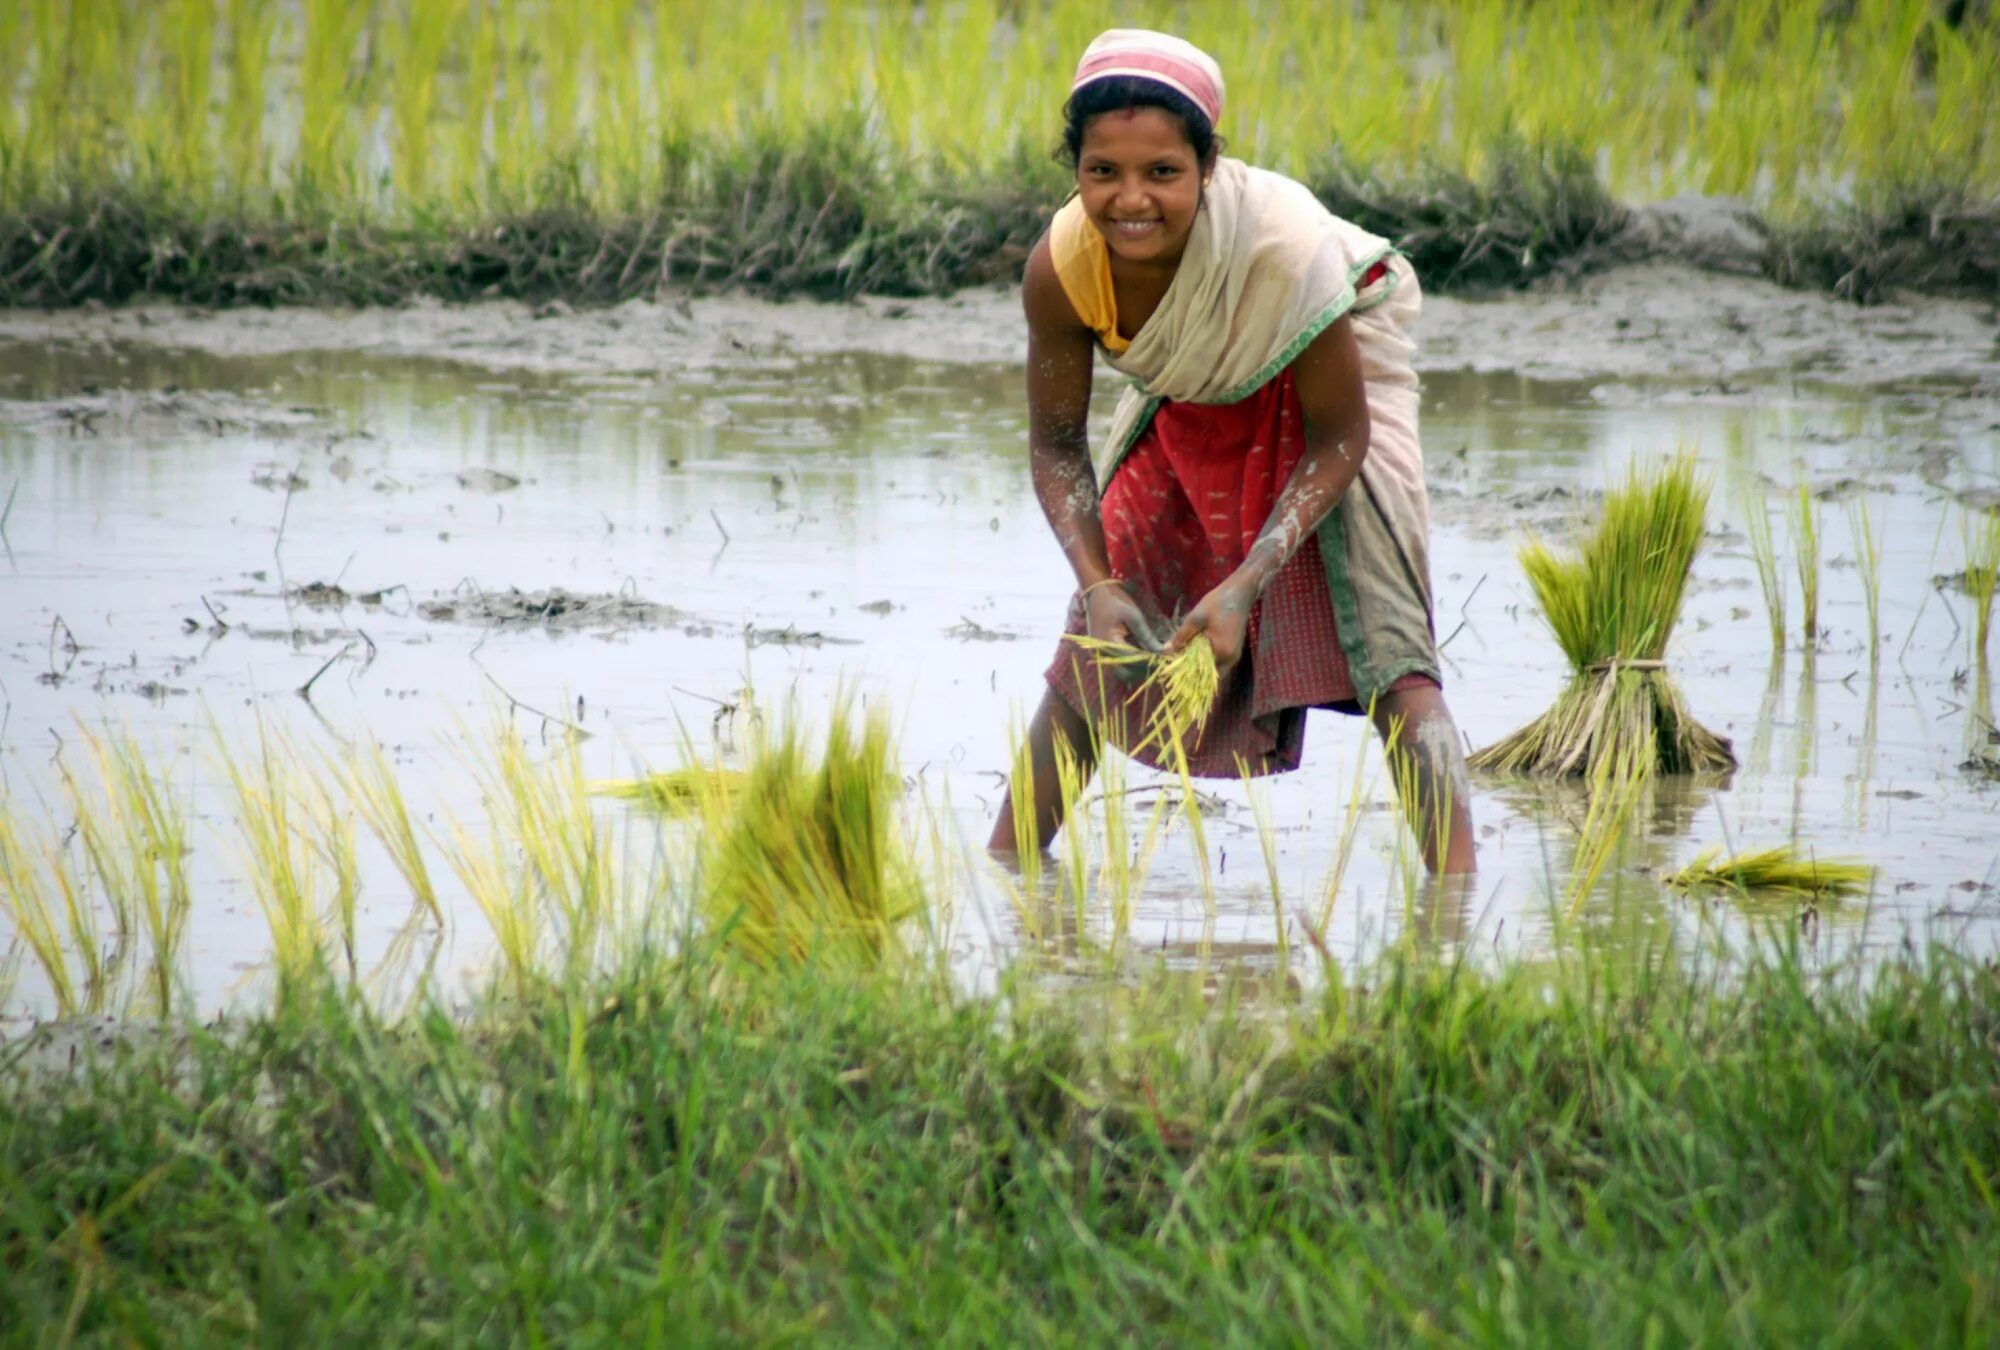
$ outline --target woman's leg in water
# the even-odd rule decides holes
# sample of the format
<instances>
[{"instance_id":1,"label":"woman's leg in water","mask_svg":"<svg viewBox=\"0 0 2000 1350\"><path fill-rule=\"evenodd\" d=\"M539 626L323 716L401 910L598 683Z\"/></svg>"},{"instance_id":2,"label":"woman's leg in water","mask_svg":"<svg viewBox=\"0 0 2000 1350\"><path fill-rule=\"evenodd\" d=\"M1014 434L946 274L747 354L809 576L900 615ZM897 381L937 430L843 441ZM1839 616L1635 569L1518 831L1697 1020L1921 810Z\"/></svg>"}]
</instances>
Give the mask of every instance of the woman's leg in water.
<instances>
[{"instance_id":1,"label":"woman's leg in water","mask_svg":"<svg viewBox=\"0 0 2000 1350\"><path fill-rule=\"evenodd\" d=\"M1471 873L1476 867L1469 804L1470 788L1460 736L1439 689L1429 684L1382 694L1375 701L1373 719L1387 746L1394 735L1394 777L1399 793L1409 790L1415 798L1401 803L1420 840L1426 863L1433 874ZM1440 842L1440 807L1448 820Z\"/></svg>"},{"instance_id":2,"label":"woman's leg in water","mask_svg":"<svg viewBox=\"0 0 2000 1350\"><path fill-rule=\"evenodd\" d=\"M1097 763L1094 741L1085 721L1054 691L1048 689L1028 729L1030 792L1035 819L1034 847L1044 850L1063 822L1064 809L1055 748L1056 737L1061 736L1075 759L1082 781L1088 781ZM988 844L990 852L1015 854L1019 848L1014 811L1015 794L1011 789L1002 806Z\"/></svg>"}]
</instances>

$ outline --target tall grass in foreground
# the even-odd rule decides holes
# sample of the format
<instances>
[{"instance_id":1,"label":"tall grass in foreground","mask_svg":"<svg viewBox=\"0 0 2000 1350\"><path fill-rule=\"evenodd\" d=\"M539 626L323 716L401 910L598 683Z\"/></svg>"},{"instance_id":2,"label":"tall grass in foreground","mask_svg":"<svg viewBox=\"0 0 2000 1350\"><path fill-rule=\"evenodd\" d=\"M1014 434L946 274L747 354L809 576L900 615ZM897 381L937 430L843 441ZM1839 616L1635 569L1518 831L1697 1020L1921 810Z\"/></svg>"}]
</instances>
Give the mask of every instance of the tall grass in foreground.
<instances>
[{"instance_id":1,"label":"tall grass in foreground","mask_svg":"<svg viewBox=\"0 0 2000 1350\"><path fill-rule=\"evenodd\" d=\"M83 1069L18 1069L0 1098L0 1229L7 1324L103 1340L140 1326L164 1341L250 1338L275 1326L337 1325L357 1340L399 1344L415 1326L447 1342L666 1341L684 1327L727 1342L948 1343L1161 1343L1804 1344L1990 1343L2000 1331L1990 1272L2000 1267L2000 1109L1986 1047L2000 1010L2000 981L1979 962L1941 950L1864 975L1779 945L1726 979L1653 952L1484 970L1403 957L1287 1002L1167 975L1084 999L1012 980L992 999L957 996L923 971L855 978L812 967L754 980L697 948L673 958L635 950L614 970L535 994L385 1022L333 994L183 1038L144 1039Z\"/></svg>"},{"instance_id":2,"label":"tall grass in foreground","mask_svg":"<svg viewBox=\"0 0 2000 1350\"><path fill-rule=\"evenodd\" d=\"M1728 771L1736 764L1729 742L1692 719L1665 667L1665 650L1680 613L1702 536L1709 488L1698 479L1692 456L1683 454L1649 477L1633 466L1624 485L1606 495L1596 527L1581 541L1576 559L1561 559L1537 538L1524 545L1519 556L1544 617L1571 667L1571 677L1552 710L1467 761L1476 769L1554 777L1591 774L1600 761L1631 762L1639 772L1702 773Z\"/></svg>"}]
</instances>

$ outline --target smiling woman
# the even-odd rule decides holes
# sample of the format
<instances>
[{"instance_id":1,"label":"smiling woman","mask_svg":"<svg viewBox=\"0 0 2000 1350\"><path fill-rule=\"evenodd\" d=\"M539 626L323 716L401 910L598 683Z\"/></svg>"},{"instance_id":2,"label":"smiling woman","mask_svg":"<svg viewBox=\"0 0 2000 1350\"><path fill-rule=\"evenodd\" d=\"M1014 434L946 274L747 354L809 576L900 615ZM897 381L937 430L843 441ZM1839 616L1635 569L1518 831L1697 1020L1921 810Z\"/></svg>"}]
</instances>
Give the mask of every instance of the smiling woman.
<instances>
[{"instance_id":1,"label":"smiling woman","mask_svg":"<svg viewBox=\"0 0 2000 1350\"><path fill-rule=\"evenodd\" d=\"M1371 713L1412 790L1406 805L1433 869L1470 871L1474 861L1460 741L1443 701L1431 622L1425 499L1407 326L1421 305L1414 270L1386 241L1330 214L1303 185L1219 154L1224 82L1215 61L1182 39L1141 30L1110 30L1086 49L1068 102L1062 154L1076 172L1076 192L1032 252L1022 290L1029 328L1030 461L1037 495L1077 578L1069 634L1170 652L1205 637L1223 674L1217 703L1178 767L1203 777L1287 771L1299 765L1308 708ZM1151 722L1157 684L1123 697L1124 682L1067 643L1047 673L1049 690L1030 727L1031 833L1003 808L992 846L1047 842L1063 819L1057 760L1073 756L1087 771L1097 746ZM1097 352L1131 382L1094 466L1085 424ZM1125 748L1148 763L1166 755L1143 744Z\"/></svg>"}]
</instances>

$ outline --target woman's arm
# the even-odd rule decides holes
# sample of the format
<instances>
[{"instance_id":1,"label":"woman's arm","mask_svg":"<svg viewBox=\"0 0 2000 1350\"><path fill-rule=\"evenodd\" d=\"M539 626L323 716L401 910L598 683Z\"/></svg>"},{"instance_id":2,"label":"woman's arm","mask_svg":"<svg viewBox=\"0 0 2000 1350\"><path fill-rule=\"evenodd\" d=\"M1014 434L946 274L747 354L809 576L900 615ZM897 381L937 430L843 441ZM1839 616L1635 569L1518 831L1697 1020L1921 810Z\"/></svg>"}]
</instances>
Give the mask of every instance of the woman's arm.
<instances>
[{"instance_id":1,"label":"woman's arm","mask_svg":"<svg viewBox=\"0 0 2000 1350\"><path fill-rule=\"evenodd\" d=\"M1331 511L1358 474L1369 447L1370 428L1360 354L1350 321L1345 315L1328 327L1302 352L1291 367L1305 423L1305 450L1274 504L1269 519L1238 570L1259 594Z\"/></svg>"},{"instance_id":2,"label":"woman's arm","mask_svg":"<svg viewBox=\"0 0 2000 1350\"><path fill-rule=\"evenodd\" d=\"M1208 634L1220 667L1233 666L1241 657L1250 609L1270 581L1332 510L1358 474L1369 447L1369 423L1361 359L1350 320L1344 315L1321 333L1296 359L1291 368L1305 423L1305 449L1274 504L1266 524L1236 571L1198 604L1169 645L1177 648L1198 633Z\"/></svg>"},{"instance_id":3,"label":"woman's arm","mask_svg":"<svg viewBox=\"0 0 2000 1350\"><path fill-rule=\"evenodd\" d=\"M1035 493L1081 589L1111 576L1097 504L1097 489L1089 452L1087 421L1094 359L1093 334L1078 318L1057 277L1046 237L1032 251L1023 281L1023 303L1028 325L1028 391L1030 465Z\"/></svg>"},{"instance_id":4,"label":"woman's arm","mask_svg":"<svg viewBox=\"0 0 2000 1350\"><path fill-rule=\"evenodd\" d=\"M1035 493L1084 596L1087 631L1094 637L1155 647L1157 643L1140 611L1111 572L1098 505L1098 490L1089 454L1088 414L1095 350L1095 335L1081 321L1057 277L1045 236L1031 253L1022 287L1029 337L1027 385L1030 428L1030 466Z\"/></svg>"}]
</instances>

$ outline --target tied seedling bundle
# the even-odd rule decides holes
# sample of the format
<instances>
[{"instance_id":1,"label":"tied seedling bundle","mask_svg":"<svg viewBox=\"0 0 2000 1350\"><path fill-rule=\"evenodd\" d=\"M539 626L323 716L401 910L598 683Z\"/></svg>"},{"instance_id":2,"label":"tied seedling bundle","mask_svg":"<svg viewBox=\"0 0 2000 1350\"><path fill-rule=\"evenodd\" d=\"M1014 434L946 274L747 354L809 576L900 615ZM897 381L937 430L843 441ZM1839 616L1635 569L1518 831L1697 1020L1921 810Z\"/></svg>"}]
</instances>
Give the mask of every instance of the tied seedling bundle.
<instances>
[{"instance_id":1,"label":"tied seedling bundle","mask_svg":"<svg viewBox=\"0 0 2000 1350\"><path fill-rule=\"evenodd\" d=\"M1629 746L1639 772L1720 773L1736 767L1730 742L1696 722L1665 667L1664 652L1680 613L1704 526L1709 487L1698 480L1692 458L1683 454L1649 480L1634 469L1623 487L1607 494L1597 528L1581 541L1576 558L1560 558L1538 539L1529 539L1519 557L1545 617L1573 670L1569 682L1549 712L1468 760L1473 768L1542 777L1585 776L1606 756L1621 758Z\"/></svg>"}]
</instances>

